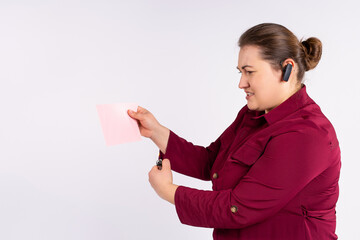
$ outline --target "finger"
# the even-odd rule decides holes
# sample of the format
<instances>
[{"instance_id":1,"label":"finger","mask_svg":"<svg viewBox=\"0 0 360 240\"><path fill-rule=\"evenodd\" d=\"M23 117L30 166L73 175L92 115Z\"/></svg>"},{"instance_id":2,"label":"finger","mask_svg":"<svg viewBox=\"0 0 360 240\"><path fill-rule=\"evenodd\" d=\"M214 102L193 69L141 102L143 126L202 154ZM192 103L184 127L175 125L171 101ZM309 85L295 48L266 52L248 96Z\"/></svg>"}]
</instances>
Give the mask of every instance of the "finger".
<instances>
[{"instance_id":1,"label":"finger","mask_svg":"<svg viewBox=\"0 0 360 240\"><path fill-rule=\"evenodd\" d=\"M142 113L133 111L134 110L129 109L128 112L129 116L137 120L142 120L144 119L144 115Z\"/></svg>"},{"instance_id":2,"label":"finger","mask_svg":"<svg viewBox=\"0 0 360 240\"><path fill-rule=\"evenodd\" d=\"M155 164L151 169L149 173L150 174L157 170L157 166Z\"/></svg>"},{"instance_id":3,"label":"finger","mask_svg":"<svg viewBox=\"0 0 360 240\"><path fill-rule=\"evenodd\" d=\"M128 109L127 112L131 118L132 117L137 114L135 113L137 112L132 111L134 110Z\"/></svg>"},{"instance_id":4,"label":"finger","mask_svg":"<svg viewBox=\"0 0 360 240\"><path fill-rule=\"evenodd\" d=\"M163 169L167 169L171 170L171 165L169 159L163 159L162 164Z\"/></svg>"},{"instance_id":5,"label":"finger","mask_svg":"<svg viewBox=\"0 0 360 240\"><path fill-rule=\"evenodd\" d=\"M159 169L157 165L154 165L151 170L152 174L155 174L159 172Z\"/></svg>"},{"instance_id":6,"label":"finger","mask_svg":"<svg viewBox=\"0 0 360 240\"><path fill-rule=\"evenodd\" d=\"M146 110L146 109L140 106L138 106L138 111L142 111Z\"/></svg>"},{"instance_id":7,"label":"finger","mask_svg":"<svg viewBox=\"0 0 360 240\"><path fill-rule=\"evenodd\" d=\"M147 112L149 112L144 108L143 108L140 106L138 106L137 111L137 113L142 113L143 114Z\"/></svg>"},{"instance_id":8,"label":"finger","mask_svg":"<svg viewBox=\"0 0 360 240\"><path fill-rule=\"evenodd\" d=\"M151 176L155 173L153 172L157 170L157 166L156 165L152 167L148 174L149 180L150 182Z\"/></svg>"}]
</instances>

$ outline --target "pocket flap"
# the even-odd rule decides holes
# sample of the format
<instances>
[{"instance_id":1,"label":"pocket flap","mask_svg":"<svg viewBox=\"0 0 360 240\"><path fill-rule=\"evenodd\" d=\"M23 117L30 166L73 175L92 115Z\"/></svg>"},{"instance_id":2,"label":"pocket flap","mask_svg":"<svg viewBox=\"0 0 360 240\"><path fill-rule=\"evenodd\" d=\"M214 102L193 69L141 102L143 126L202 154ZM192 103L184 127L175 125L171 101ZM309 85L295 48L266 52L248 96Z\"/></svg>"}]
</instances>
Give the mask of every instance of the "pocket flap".
<instances>
[{"instance_id":1,"label":"pocket flap","mask_svg":"<svg viewBox=\"0 0 360 240\"><path fill-rule=\"evenodd\" d=\"M248 144L245 144L242 146L229 156L234 160L242 163L249 166L253 165L256 161L258 159L259 159L262 154L262 151L261 151L256 148L255 148Z\"/></svg>"}]
</instances>

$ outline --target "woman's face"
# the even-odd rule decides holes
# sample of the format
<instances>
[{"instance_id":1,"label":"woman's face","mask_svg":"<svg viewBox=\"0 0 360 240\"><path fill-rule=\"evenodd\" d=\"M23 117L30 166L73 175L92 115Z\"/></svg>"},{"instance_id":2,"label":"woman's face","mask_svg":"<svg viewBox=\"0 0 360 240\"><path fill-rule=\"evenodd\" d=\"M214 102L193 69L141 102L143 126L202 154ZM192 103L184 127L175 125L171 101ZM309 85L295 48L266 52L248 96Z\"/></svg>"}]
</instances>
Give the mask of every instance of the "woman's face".
<instances>
[{"instance_id":1,"label":"woman's face","mask_svg":"<svg viewBox=\"0 0 360 240\"><path fill-rule=\"evenodd\" d=\"M290 85L290 81L286 82L282 80L282 70L276 70L266 61L261 58L260 53L260 48L252 45L241 47L239 54L238 63L237 67L241 73L241 77L239 85L239 88L244 90L246 93L247 105L250 110L265 111L265 113L279 105L289 97Z\"/></svg>"}]
</instances>

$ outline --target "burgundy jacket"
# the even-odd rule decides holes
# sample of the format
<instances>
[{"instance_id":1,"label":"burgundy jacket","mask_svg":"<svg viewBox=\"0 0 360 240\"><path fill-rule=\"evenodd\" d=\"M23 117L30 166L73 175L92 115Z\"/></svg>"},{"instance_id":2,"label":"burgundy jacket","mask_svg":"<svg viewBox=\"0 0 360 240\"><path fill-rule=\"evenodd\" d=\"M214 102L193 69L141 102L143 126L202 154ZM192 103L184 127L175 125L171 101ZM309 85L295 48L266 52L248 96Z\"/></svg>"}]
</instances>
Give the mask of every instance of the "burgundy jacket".
<instances>
[{"instance_id":1,"label":"burgundy jacket","mask_svg":"<svg viewBox=\"0 0 360 240\"><path fill-rule=\"evenodd\" d=\"M212 180L213 191L198 190L180 185L175 194L176 211L181 222L193 226L214 228L213 237L217 239L316 240L327 240L338 239L335 233L336 221L335 208L339 193L338 183L340 170L340 149L334 128L321 111L320 107L308 96L305 84L301 89L281 104L267 113L249 110L246 105L242 108L234 121L221 135L218 139L207 147L194 145L170 131L166 154L160 153L160 157L169 159L173 170L189 176L204 180Z\"/></svg>"}]
</instances>

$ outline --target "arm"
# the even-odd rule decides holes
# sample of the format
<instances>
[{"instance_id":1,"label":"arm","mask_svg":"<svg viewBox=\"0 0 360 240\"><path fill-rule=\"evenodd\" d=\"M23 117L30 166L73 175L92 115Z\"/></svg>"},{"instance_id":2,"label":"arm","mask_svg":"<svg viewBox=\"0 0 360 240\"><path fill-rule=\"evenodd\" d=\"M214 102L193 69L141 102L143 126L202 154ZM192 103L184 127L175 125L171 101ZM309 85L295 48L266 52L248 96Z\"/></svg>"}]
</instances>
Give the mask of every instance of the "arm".
<instances>
[{"instance_id":1,"label":"arm","mask_svg":"<svg viewBox=\"0 0 360 240\"><path fill-rule=\"evenodd\" d=\"M331 165L333 160L329 160L330 148L329 143L321 136L305 133L291 132L275 137L269 141L264 153L251 168L248 173L239 183L234 189L219 191L205 191L193 189L181 186L178 187L175 194L175 205L179 218L182 223L194 226L217 228L242 228L260 222L273 215L280 210L308 184L312 180L320 174Z\"/></svg>"},{"instance_id":2,"label":"arm","mask_svg":"<svg viewBox=\"0 0 360 240\"><path fill-rule=\"evenodd\" d=\"M221 145L220 137L214 142L207 147L198 146L186 141L185 139L181 138L167 128L161 125L149 111L139 106L136 113L130 110L127 112L131 117L137 120L141 135L149 138L160 148L160 156L162 159L166 158L170 159L172 165L174 170L180 173L204 180L210 180L210 170L215 160ZM236 119L235 120L222 135L230 134L231 135L234 130L234 126L241 120L247 109L245 105L240 111Z\"/></svg>"},{"instance_id":3,"label":"arm","mask_svg":"<svg viewBox=\"0 0 360 240\"><path fill-rule=\"evenodd\" d=\"M232 139L235 135L236 128L242 120L248 108L245 105L239 112L236 118L232 124L220 135L217 140L211 143L208 147L204 147L195 145L176 135L174 132L170 131L170 132L166 149L166 153L161 150L160 153L160 158L164 159L166 158L171 161L172 169L180 173L193 177L204 180L210 180L210 171L222 146L222 139Z\"/></svg>"},{"instance_id":4,"label":"arm","mask_svg":"<svg viewBox=\"0 0 360 240\"><path fill-rule=\"evenodd\" d=\"M220 139L213 143L208 147L196 146L182 138L179 137L167 128L161 125L149 111L139 106L136 112L129 110L128 113L131 117L137 120L141 135L149 138L157 145L160 150L160 156L162 159L170 157L175 171L197 178L205 180L210 180L210 168L215 159L220 146Z\"/></svg>"},{"instance_id":5,"label":"arm","mask_svg":"<svg viewBox=\"0 0 360 240\"><path fill-rule=\"evenodd\" d=\"M160 150L160 151L165 153L169 139L170 134L170 130L167 128L159 124L159 125L150 138L157 146Z\"/></svg>"},{"instance_id":6,"label":"arm","mask_svg":"<svg viewBox=\"0 0 360 240\"><path fill-rule=\"evenodd\" d=\"M164 158L170 159L173 170L186 175L189 176L204 180L210 180L210 170L212 165L216 158L216 157L221 145L220 136L216 141L212 143L207 147L197 146L176 135L174 132L170 131L169 139L167 146L166 155L160 150L160 156L163 160Z\"/></svg>"}]
</instances>

